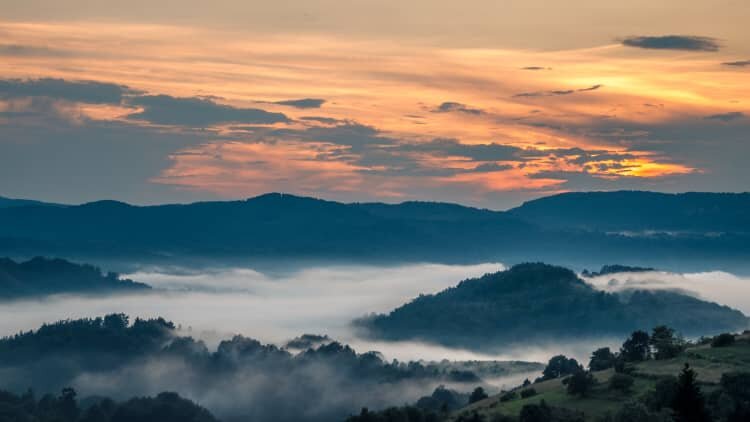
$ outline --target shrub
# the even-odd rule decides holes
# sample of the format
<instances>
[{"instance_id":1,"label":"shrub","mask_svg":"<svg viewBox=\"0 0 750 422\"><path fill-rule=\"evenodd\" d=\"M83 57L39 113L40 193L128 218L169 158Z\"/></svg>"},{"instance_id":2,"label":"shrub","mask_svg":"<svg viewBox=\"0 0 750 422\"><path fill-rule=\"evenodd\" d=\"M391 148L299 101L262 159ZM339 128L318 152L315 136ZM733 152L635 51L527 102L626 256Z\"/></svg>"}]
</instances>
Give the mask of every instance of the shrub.
<instances>
[{"instance_id":1,"label":"shrub","mask_svg":"<svg viewBox=\"0 0 750 422\"><path fill-rule=\"evenodd\" d=\"M521 398L526 398L534 396L537 394L536 390L533 388L529 388L521 391L520 394Z\"/></svg>"},{"instance_id":2,"label":"shrub","mask_svg":"<svg viewBox=\"0 0 750 422\"><path fill-rule=\"evenodd\" d=\"M500 396L500 401L502 402L506 402L515 399L517 396L516 392L514 391L508 391Z\"/></svg>"},{"instance_id":3,"label":"shrub","mask_svg":"<svg viewBox=\"0 0 750 422\"><path fill-rule=\"evenodd\" d=\"M567 394L574 395L585 396L595 384L596 382L592 374L588 371L578 371L567 379Z\"/></svg>"},{"instance_id":4,"label":"shrub","mask_svg":"<svg viewBox=\"0 0 750 422\"><path fill-rule=\"evenodd\" d=\"M728 333L722 333L712 339L711 343L711 347L724 347L729 346L735 343L735 335Z\"/></svg>"},{"instance_id":5,"label":"shrub","mask_svg":"<svg viewBox=\"0 0 750 422\"><path fill-rule=\"evenodd\" d=\"M634 383L634 378L626 374L622 373L616 373L609 379L609 389L625 393L630 391Z\"/></svg>"}]
</instances>

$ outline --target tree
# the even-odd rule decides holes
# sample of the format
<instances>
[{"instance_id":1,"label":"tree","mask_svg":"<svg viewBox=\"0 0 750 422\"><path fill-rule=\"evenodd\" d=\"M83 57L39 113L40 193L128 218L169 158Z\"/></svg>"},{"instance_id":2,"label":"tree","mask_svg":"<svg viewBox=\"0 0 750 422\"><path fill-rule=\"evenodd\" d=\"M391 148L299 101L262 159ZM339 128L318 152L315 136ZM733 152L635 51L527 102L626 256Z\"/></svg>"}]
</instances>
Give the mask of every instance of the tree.
<instances>
[{"instance_id":1,"label":"tree","mask_svg":"<svg viewBox=\"0 0 750 422\"><path fill-rule=\"evenodd\" d=\"M711 347L724 347L729 346L735 343L735 335L728 333L723 333L711 339Z\"/></svg>"},{"instance_id":2,"label":"tree","mask_svg":"<svg viewBox=\"0 0 750 422\"><path fill-rule=\"evenodd\" d=\"M654 328L649 343L654 350L654 358L658 360L669 359L677 356L684 350L685 344L684 340L680 337L675 335L674 329L662 325Z\"/></svg>"},{"instance_id":3,"label":"tree","mask_svg":"<svg viewBox=\"0 0 750 422\"><path fill-rule=\"evenodd\" d=\"M474 391L471 394L469 398L469 404L471 404L482 400L488 398L488 394L486 393L482 387L476 387Z\"/></svg>"},{"instance_id":4,"label":"tree","mask_svg":"<svg viewBox=\"0 0 750 422\"><path fill-rule=\"evenodd\" d=\"M593 371L598 371L608 369L614 366L617 359L616 355L612 353L609 347L604 347L596 350L592 353L589 364L589 369Z\"/></svg>"},{"instance_id":5,"label":"tree","mask_svg":"<svg viewBox=\"0 0 750 422\"><path fill-rule=\"evenodd\" d=\"M620 353L625 362L640 362L648 359L650 355L650 346L649 342L650 338L647 332L637 330L631 334L631 335L623 344Z\"/></svg>"},{"instance_id":6,"label":"tree","mask_svg":"<svg viewBox=\"0 0 750 422\"><path fill-rule=\"evenodd\" d=\"M519 422L549 422L552 418L552 413L550 408L543 399L539 404L528 404L523 406L520 413L519 418Z\"/></svg>"},{"instance_id":7,"label":"tree","mask_svg":"<svg viewBox=\"0 0 750 422\"><path fill-rule=\"evenodd\" d=\"M585 396L596 383L596 381L590 371L585 371L581 370L574 373L571 377L567 379L567 393L571 395Z\"/></svg>"},{"instance_id":8,"label":"tree","mask_svg":"<svg viewBox=\"0 0 750 422\"><path fill-rule=\"evenodd\" d=\"M583 368L575 359L571 358L570 359L563 355L558 355L551 358L543 372L542 380L545 380L557 378L575 373L583 370Z\"/></svg>"},{"instance_id":9,"label":"tree","mask_svg":"<svg viewBox=\"0 0 750 422\"><path fill-rule=\"evenodd\" d=\"M677 380L677 387L672 405L672 408L675 412L675 419L679 422L704 422L711 421L706 409L704 397L696 381L696 373L690 368L689 364L686 363Z\"/></svg>"},{"instance_id":10,"label":"tree","mask_svg":"<svg viewBox=\"0 0 750 422\"><path fill-rule=\"evenodd\" d=\"M612 375L609 381L609 389L620 392L625 393L629 392L632 387L634 383L633 377L629 375L621 373L616 373Z\"/></svg>"},{"instance_id":11,"label":"tree","mask_svg":"<svg viewBox=\"0 0 750 422\"><path fill-rule=\"evenodd\" d=\"M77 420L80 412L76 400L76 391L71 388L64 388L61 393L61 395L58 400L60 413L62 420L69 421L73 422Z\"/></svg>"},{"instance_id":12,"label":"tree","mask_svg":"<svg viewBox=\"0 0 750 422\"><path fill-rule=\"evenodd\" d=\"M669 414L652 412L644 405L636 401L629 401L624 404L617 412L612 419L613 422L671 422L672 420Z\"/></svg>"},{"instance_id":13,"label":"tree","mask_svg":"<svg viewBox=\"0 0 750 422\"><path fill-rule=\"evenodd\" d=\"M534 388L529 388L522 390L520 393L521 398L526 398L534 396L538 393L537 392Z\"/></svg>"}]
</instances>

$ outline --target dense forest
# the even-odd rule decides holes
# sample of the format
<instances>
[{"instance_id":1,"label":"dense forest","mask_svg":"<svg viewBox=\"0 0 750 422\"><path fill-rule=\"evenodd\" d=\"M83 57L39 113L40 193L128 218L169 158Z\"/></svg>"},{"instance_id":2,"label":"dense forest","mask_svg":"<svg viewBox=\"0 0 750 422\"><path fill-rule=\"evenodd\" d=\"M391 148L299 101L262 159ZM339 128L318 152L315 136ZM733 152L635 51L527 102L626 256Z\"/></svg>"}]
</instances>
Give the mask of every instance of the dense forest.
<instances>
[{"instance_id":1,"label":"dense forest","mask_svg":"<svg viewBox=\"0 0 750 422\"><path fill-rule=\"evenodd\" d=\"M76 390L69 388L64 388L59 395L46 394L37 399L32 391L19 395L10 392L0 390L0 421L15 422L174 422L218 422L209 411L184 398L175 393L163 392L154 397L139 397L120 402L108 398L94 397L78 400Z\"/></svg>"},{"instance_id":2,"label":"dense forest","mask_svg":"<svg viewBox=\"0 0 750 422\"><path fill-rule=\"evenodd\" d=\"M273 345L262 344L256 340L240 336L221 341L213 352L202 341L181 335L173 323L160 319L137 319L131 323L126 315L112 314L101 318L62 321L45 325L34 331L24 332L0 340L0 369L4 388L20 393L29 388L47 393L71 387L86 395L109 396L116 400L125 400L132 396L172 390L198 400L224 421L259 420L294 421L327 421L342 417L364 405L377 408L407 400L416 400L442 384L463 386L466 390L484 382L472 369L472 364L385 361L377 352L357 353L350 347L334 341L325 342L295 354ZM540 370L538 365L519 362L510 362L493 368L487 362L480 372L495 375Z\"/></svg>"},{"instance_id":3,"label":"dense forest","mask_svg":"<svg viewBox=\"0 0 750 422\"><path fill-rule=\"evenodd\" d=\"M466 347L498 347L509 343L538 340L588 338L623 335L633 330L664 324L674 327L685 335L700 335L714 332L748 328L748 319L741 312L676 292L666 291L629 291L618 293L609 293L597 290L587 284L569 269L538 263L518 264L508 270L461 282L456 286L433 295L423 295L385 315L374 315L355 321L355 325L363 329L363 333L378 338L393 340L415 339Z\"/></svg>"},{"instance_id":4,"label":"dense forest","mask_svg":"<svg viewBox=\"0 0 750 422\"><path fill-rule=\"evenodd\" d=\"M0 258L0 300L65 293L86 294L128 292L151 289L148 285L127 279L121 279L117 273L109 272L105 274L97 267L84 264L77 264L61 259L53 259L37 257L24 262L19 262L6 258Z\"/></svg>"}]
</instances>

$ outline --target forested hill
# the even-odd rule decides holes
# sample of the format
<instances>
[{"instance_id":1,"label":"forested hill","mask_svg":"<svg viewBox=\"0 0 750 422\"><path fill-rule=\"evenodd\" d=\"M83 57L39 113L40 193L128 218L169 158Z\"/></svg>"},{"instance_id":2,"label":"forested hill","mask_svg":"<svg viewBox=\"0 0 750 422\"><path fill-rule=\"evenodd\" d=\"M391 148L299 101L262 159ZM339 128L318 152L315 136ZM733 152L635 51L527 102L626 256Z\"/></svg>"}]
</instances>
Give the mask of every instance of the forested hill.
<instances>
[{"instance_id":1,"label":"forested hill","mask_svg":"<svg viewBox=\"0 0 750 422\"><path fill-rule=\"evenodd\" d=\"M673 195L644 192L594 192L564 194L531 201L518 208L505 212L432 202L407 202L399 204L365 203L342 203L275 193L263 195L243 201L203 202L182 205L136 206L114 201L101 201L73 206L22 205L0 208L0 253L11 256L48 255L75 256L81 259L112 258L192 261L198 256L213 259L332 259L382 261L478 262L485 261L521 262L534 259L571 263L585 267L611 262L629 262L643 266L702 265L727 269L746 263L750 256L750 195L709 193Z\"/></svg>"},{"instance_id":2,"label":"forested hill","mask_svg":"<svg viewBox=\"0 0 750 422\"><path fill-rule=\"evenodd\" d=\"M149 289L148 285L140 283L127 279L120 279L118 274L114 273L103 274L99 268L89 265L72 263L62 259L52 259L37 257L25 262L19 262L6 258L0 258L0 299L11 299L65 293L102 293L134 291Z\"/></svg>"},{"instance_id":3,"label":"forested hill","mask_svg":"<svg viewBox=\"0 0 750 422\"><path fill-rule=\"evenodd\" d=\"M599 291L584 282L569 269L543 264L519 264L508 270L461 282L456 286L433 295L423 295L387 314L368 317L355 323L371 336L391 340L422 340L450 345L476 348L502 346L512 342L609 336L620 336L637 329L645 329L662 324L668 325L687 335L697 335L748 328L748 319L741 312L679 293L667 291L634 291L618 294Z\"/></svg>"},{"instance_id":4,"label":"forested hill","mask_svg":"<svg viewBox=\"0 0 750 422\"><path fill-rule=\"evenodd\" d=\"M750 193L706 193L696 192L677 194L670 194L640 191L618 191L616 192L577 192L560 194L529 201L519 207L509 211L509 214L526 221L533 221L541 226L560 229L579 229L593 231L643 232L648 231L679 232L695 234L705 232L727 232L746 233L750 232Z\"/></svg>"}]
</instances>

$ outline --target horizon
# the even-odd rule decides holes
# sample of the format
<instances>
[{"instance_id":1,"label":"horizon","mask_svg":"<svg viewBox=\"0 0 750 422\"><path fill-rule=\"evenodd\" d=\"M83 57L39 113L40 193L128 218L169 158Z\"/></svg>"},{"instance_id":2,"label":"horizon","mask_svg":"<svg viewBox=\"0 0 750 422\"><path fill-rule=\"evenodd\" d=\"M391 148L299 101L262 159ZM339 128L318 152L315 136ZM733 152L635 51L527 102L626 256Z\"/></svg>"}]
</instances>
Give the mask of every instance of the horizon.
<instances>
[{"instance_id":1,"label":"horizon","mask_svg":"<svg viewBox=\"0 0 750 422\"><path fill-rule=\"evenodd\" d=\"M390 202L386 200L364 201L341 201L323 197L302 195L286 192L266 192L253 196L241 198L231 198L208 200L198 200L187 202L136 203L107 198L78 203L67 203L47 201L39 198L16 198L0 195L0 199L38 202L66 206L78 206L102 202L114 202L136 207L151 207L171 205L187 205L203 203L224 202L243 202L274 195L285 196L337 203L346 205L369 204L399 205L413 203L455 205L462 207L499 212L509 211L530 202L546 198L570 194L613 193L629 192L634 193L651 193L675 196L690 194L745 195L750 193L750 191L724 192L720 191L696 191L668 192L649 190L618 190L612 191L598 190L590 191L569 191L540 196L528 199L522 202L503 209L486 207L469 203L415 199Z\"/></svg>"}]
</instances>

